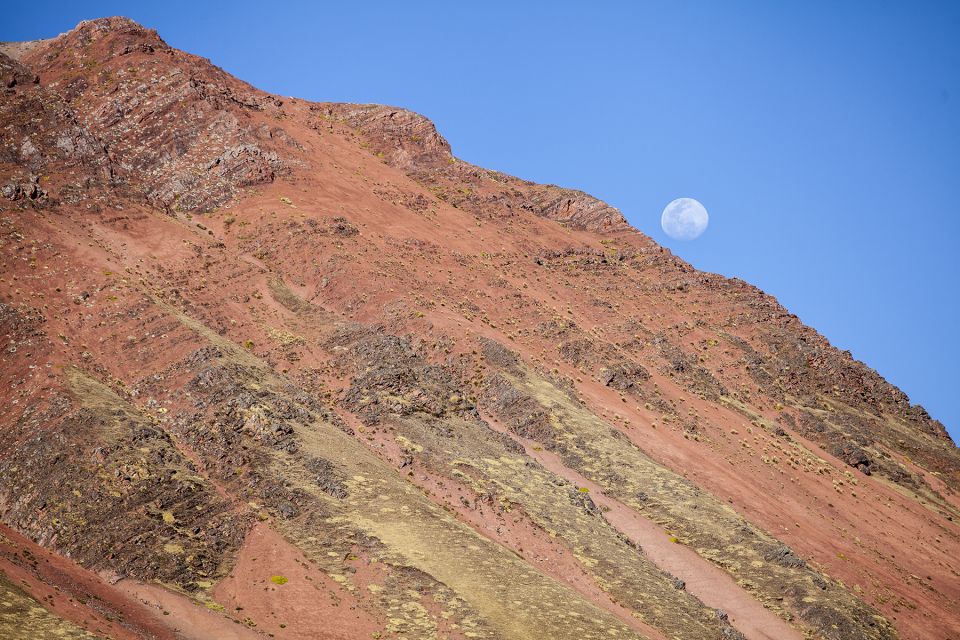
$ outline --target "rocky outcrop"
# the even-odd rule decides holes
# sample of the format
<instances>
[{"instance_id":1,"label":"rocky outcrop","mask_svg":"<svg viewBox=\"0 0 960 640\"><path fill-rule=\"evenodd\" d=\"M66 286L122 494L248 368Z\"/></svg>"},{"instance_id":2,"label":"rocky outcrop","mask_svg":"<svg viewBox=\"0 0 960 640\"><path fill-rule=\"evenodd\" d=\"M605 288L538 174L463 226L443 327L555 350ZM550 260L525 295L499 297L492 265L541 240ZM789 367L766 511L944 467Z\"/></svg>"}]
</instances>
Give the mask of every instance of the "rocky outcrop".
<instances>
[{"instance_id":1,"label":"rocky outcrop","mask_svg":"<svg viewBox=\"0 0 960 640\"><path fill-rule=\"evenodd\" d=\"M447 141L427 117L407 110L380 105L349 105L328 103L313 108L325 117L346 123L365 141L371 151L388 163L435 190L443 199L487 217L500 218L514 210L525 211L577 228L603 232L623 231L631 228L619 210L583 192L550 185L539 185L501 173L478 168L455 158ZM470 183L476 190L448 189L447 185Z\"/></svg>"},{"instance_id":2,"label":"rocky outcrop","mask_svg":"<svg viewBox=\"0 0 960 640\"><path fill-rule=\"evenodd\" d=\"M454 161L449 143L437 130L434 124L424 116L405 109L381 105L324 104L312 107L313 111L325 117L344 122L370 144L370 149L390 164L408 173L439 168Z\"/></svg>"},{"instance_id":3,"label":"rocky outcrop","mask_svg":"<svg viewBox=\"0 0 960 640\"><path fill-rule=\"evenodd\" d=\"M27 86L33 69L39 71L45 83L33 93L17 92L5 122L24 121L19 129L8 128L2 133L9 161L40 173L63 174L54 164L57 160L97 166L99 182L125 194L136 195L161 208L172 211L209 211L227 202L245 187L267 183L289 170L296 149L274 119L264 120L257 115L280 110L283 101L258 91L222 72L205 60L171 49L156 33L125 18L105 18L81 23L75 30L26 51L19 63L3 56L0 63L12 86ZM50 188L53 199L70 198L69 194ZM70 105L83 101L84 109L76 113Z\"/></svg>"},{"instance_id":4,"label":"rocky outcrop","mask_svg":"<svg viewBox=\"0 0 960 640\"><path fill-rule=\"evenodd\" d=\"M36 202L45 200L48 197L46 191L39 186L39 176L34 176L29 177L26 181L20 182L11 182L0 187L0 196L13 201L17 201L25 199Z\"/></svg>"}]
</instances>

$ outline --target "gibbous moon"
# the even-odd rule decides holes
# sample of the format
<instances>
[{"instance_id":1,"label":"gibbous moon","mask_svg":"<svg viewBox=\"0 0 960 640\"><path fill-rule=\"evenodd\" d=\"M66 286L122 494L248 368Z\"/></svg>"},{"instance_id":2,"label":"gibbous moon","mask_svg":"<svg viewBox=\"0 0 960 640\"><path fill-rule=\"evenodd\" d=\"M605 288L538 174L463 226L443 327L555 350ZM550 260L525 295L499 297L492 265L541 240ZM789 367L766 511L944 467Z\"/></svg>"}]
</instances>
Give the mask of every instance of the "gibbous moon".
<instances>
[{"instance_id":1,"label":"gibbous moon","mask_svg":"<svg viewBox=\"0 0 960 640\"><path fill-rule=\"evenodd\" d=\"M708 212L700 202L691 198L678 198L669 203L663 211L661 218L661 225L664 232L672 238L679 240L692 240L697 238L706 230L709 220Z\"/></svg>"}]
</instances>

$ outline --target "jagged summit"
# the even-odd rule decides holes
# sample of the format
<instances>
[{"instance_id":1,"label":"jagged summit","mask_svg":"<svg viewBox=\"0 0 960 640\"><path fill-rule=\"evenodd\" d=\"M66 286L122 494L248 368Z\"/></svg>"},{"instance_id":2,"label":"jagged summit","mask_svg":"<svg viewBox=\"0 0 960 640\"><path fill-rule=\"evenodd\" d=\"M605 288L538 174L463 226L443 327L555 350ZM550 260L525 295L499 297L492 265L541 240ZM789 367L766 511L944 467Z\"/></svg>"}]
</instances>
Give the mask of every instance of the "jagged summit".
<instances>
[{"instance_id":1,"label":"jagged summit","mask_svg":"<svg viewBox=\"0 0 960 640\"><path fill-rule=\"evenodd\" d=\"M82 80L87 97L97 100L96 118L83 123L117 153L131 158L125 165L139 174L115 176L124 184L141 183L141 195L155 205L188 211L207 210L224 204L242 187L271 182L276 176L305 161L298 145L291 143L281 125L283 100L241 83L207 61L172 49L154 32L126 18L113 17L81 22L76 28L22 54L49 84L69 83L76 88ZM378 105L330 104L309 105L312 112L335 118L354 128L388 163L442 190L455 182L471 181L476 191L451 195L459 206L479 208L494 201L509 209L521 208L580 228L619 232L631 228L619 211L584 193L552 186L541 186L454 160L448 143L427 118L406 110ZM143 69L133 73L124 61L133 53L147 57ZM187 120L172 117L175 109L191 115ZM252 118L252 112L268 112L271 118ZM86 65L92 73L81 73L73 64ZM149 85L143 85L143 75L153 69ZM173 64L173 74L162 73ZM131 124L117 128L122 119ZM87 87L90 80L100 87Z\"/></svg>"},{"instance_id":2,"label":"jagged summit","mask_svg":"<svg viewBox=\"0 0 960 640\"><path fill-rule=\"evenodd\" d=\"M376 153L380 154L390 165L400 169L420 182L441 188L445 185L471 183L477 191L450 193L454 203L477 211L494 206L530 210L541 216L580 228L608 232L632 229L619 210L583 192L550 185L539 185L497 172L483 169L456 159L447 140L439 134L433 122L421 115L404 109L381 105L326 104L326 113L354 127ZM492 187L500 193L482 193Z\"/></svg>"},{"instance_id":3,"label":"jagged summit","mask_svg":"<svg viewBox=\"0 0 960 640\"><path fill-rule=\"evenodd\" d=\"M582 192L534 183L462 162L428 118L397 107L310 102L261 92L201 58L170 48L156 33L125 18L102 18L48 40L0 46L0 619L0 637L209 638L612 638L944 639L960 636L960 454L941 424L866 365L841 352L765 293L744 282L698 271L629 226L618 210Z\"/></svg>"}]
</instances>

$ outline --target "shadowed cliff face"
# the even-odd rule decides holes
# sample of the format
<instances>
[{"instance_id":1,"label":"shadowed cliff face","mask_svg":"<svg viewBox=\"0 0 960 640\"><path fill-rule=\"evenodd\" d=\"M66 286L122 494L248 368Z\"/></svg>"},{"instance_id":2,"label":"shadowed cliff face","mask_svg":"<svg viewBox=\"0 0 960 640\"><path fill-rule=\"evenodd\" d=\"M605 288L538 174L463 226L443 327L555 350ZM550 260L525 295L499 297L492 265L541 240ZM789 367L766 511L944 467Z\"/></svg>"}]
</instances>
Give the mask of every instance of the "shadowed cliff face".
<instances>
[{"instance_id":1,"label":"shadowed cliff face","mask_svg":"<svg viewBox=\"0 0 960 640\"><path fill-rule=\"evenodd\" d=\"M89 21L52 40L0 45L0 395L0 636L301 638L949 638L959 636L960 456L941 424L865 365L838 350L754 286L694 269L629 226L616 209L582 192L522 180L460 161L428 119L400 108L284 100L258 91L123 17Z\"/></svg>"}]
</instances>

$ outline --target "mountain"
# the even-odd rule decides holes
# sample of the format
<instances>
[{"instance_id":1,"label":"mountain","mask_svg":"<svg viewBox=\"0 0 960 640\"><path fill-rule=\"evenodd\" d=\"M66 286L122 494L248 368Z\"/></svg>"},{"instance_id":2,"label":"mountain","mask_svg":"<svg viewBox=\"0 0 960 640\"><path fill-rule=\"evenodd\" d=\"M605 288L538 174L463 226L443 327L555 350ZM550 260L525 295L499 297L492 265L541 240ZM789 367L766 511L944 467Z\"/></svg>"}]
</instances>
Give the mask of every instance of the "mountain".
<instances>
[{"instance_id":1,"label":"mountain","mask_svg":"<svg viewBox=\"0 0 960 640\"><path fill-rule=\"evenodd\" d=\"M429 119L397 107L310 102L263 93L124 17L87 21L55 39L0 45L0 399L0 638L551 638L947 639L960 637L960 454L942 425L866 365L837 349L766 294L745 282L698 271L630 226L618 210L580 191L537 184L460 161Z\"/></svg>"}]
</instances>

